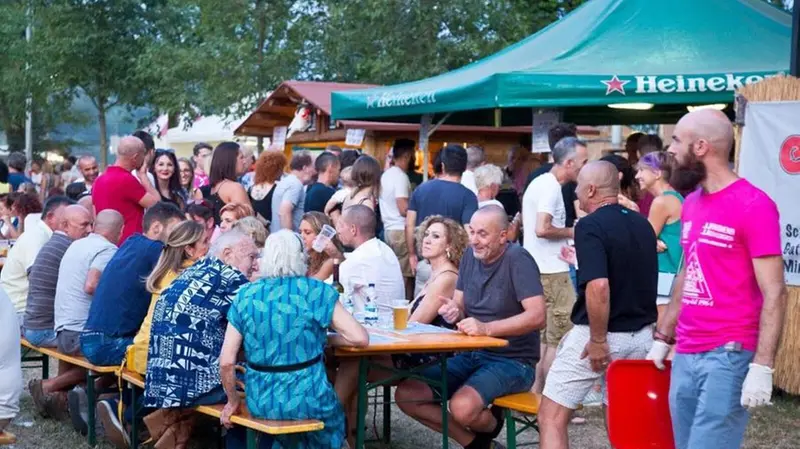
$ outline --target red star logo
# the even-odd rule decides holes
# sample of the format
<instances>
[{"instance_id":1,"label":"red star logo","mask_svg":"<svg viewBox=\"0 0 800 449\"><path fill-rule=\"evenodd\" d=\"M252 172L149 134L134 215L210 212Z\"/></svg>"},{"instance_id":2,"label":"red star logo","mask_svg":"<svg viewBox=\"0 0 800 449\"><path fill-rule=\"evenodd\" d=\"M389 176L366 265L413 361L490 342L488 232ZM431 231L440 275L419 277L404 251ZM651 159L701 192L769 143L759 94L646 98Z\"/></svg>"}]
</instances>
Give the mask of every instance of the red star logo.
<instances>
[{"instance_id":1,"label":"red star logo","mask_svg":"<svg viewBox=\"0 0 800 449\"><path fill-rule=\"evenodd\" d=\"M600 81L607 86L606 96L613 92L618 92L625 96L624 86L631 81L629 80L620 80L615 74L611 80L605 81Z\"/></svg>"}]
</instances>

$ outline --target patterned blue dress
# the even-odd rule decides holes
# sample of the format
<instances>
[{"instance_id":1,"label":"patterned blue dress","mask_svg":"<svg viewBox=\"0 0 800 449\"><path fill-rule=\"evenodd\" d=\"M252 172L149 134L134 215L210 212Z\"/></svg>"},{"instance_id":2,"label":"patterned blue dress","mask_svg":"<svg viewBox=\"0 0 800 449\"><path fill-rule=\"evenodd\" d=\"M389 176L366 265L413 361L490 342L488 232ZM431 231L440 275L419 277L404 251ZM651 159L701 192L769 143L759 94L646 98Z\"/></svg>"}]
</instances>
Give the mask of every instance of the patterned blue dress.
<instances>
[{"instance_id":1,"label":"patterned blue dress","mask_svg":"<svg viewBox=\"0 0 800 449\"><path fill-rule=\"evenodd\" d=\"M243 336L245 355L249 363L264 366L278 366L302 363L321 355L327 342L327 329L331 323L338 292L330 286L316 279L297 277L293 278L266 278L242 287L228 313L228 320ZM324 365L321 361L299 371L281 372L264 372L248 369L245 378L246 402L251 415L264 419L317 419L324 422L324 430L296 435L276 437L275 447L285 447L317 449L323 448L340 449L345 438L344 413L333 388L327 379Z\"/></svg>"}]
</instances>

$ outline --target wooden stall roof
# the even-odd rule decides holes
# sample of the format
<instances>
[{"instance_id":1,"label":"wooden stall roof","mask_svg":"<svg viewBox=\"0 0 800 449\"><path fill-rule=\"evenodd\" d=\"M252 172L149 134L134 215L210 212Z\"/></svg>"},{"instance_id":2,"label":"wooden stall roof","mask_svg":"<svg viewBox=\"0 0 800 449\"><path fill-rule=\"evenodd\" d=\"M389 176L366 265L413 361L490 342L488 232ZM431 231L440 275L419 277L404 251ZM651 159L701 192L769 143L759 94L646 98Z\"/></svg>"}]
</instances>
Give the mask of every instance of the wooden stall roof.
<instances>
[{"instance_id":1,"label":"wooden stall roof","mask_svg":"<svg viewBox=\"0 0 800 449\"><path fill-rule=\"evenodd\" d=\"M282 83L243 121L233 133L237 135L270 137L275 126L287 126L293 118L297 105L304 100L323 114L330 116L331 108L331 92L375 87L374 85L290 80ZM382 132L418 132L419 124L362 121L346 120L339 122L344 128L363 129ZM444 132L457 132L495 134L526 134L531 132L530 127L522 126L515 127L463 126L442 124L437 130ZM579 135L595 135L599 133L595 127L578 127Z\"/></svg>"}]
</instances>

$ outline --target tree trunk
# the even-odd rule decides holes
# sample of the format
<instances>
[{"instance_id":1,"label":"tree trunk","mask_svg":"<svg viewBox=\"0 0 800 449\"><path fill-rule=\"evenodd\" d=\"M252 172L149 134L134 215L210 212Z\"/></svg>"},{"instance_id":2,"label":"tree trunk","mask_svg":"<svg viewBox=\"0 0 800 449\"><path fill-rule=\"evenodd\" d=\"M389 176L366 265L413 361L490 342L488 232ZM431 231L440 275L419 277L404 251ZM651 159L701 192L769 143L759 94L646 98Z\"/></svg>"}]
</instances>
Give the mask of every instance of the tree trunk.
<instances>
[{"instance_id":1,"label":"tree trunk","mask_svg":"<svg viewBox=\"0 0 800 449\"><path fill-rule=\"evenodd\" d=\"M106 116L105 98L97 98L98 119L100 139L99 143L100 147L100 152L99 156L100 160L100 170L104 171L108 164L108 142Z\"/></svg>"}]
</instances>

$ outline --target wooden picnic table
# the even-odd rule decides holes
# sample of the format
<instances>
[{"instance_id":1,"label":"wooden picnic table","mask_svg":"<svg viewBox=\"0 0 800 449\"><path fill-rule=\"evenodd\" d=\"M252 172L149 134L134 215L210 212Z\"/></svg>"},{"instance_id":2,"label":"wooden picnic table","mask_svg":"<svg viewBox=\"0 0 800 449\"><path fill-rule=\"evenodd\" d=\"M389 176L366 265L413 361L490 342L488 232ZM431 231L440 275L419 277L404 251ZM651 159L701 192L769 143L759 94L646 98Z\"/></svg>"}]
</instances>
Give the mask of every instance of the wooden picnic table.
<instances>
[{"instance_id":1,"label":"wooden picnic table","mask_svg":"<svg viewBox=\"0 0 800 449\"><path fill-rule=\"evenodd\" d=\"M364 447L365 421L368 391L382 386L386 386L404 378L413 378L425 382L433 387L438 387L442 397L442 448L449 448L447 394L447 358L454 352L459 352L503 347L508 345L507 340L483 336L470 336L457 332L404 334L403 331L394 331L390 329L367 327L371 338L375 336L383 336L398 339L394 341L378 341L363 348L349 347L336 347L335 354L339 357L359 357L357 416L355 448L360 449ZM434 380L421 377L418 372L431 364L406 370L381 366L381 369L394 373L386 379L369 384L367 378L370 363L368 357L373 356L409 353L426 353L438 355L438 361L442 374L441 380ZM389 398L384 397L384 402Z\"/></svg>"}]
</instances>

